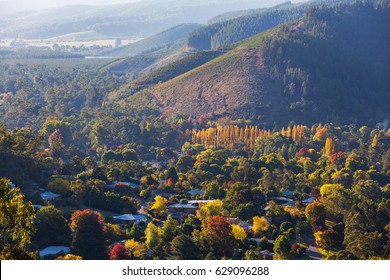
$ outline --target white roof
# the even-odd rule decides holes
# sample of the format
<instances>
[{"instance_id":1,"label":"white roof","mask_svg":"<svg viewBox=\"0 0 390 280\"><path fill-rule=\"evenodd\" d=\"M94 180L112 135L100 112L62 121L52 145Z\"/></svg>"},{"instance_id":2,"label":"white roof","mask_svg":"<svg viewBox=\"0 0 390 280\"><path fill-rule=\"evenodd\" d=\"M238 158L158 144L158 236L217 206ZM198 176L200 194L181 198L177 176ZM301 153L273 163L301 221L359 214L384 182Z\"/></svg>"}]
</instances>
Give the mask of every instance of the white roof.
<instances>
[{"instance_id":1,"label":"white roof","mask_svg":"<svg viewBox=\"0 0 390 280\"><path fill-rule=\"evenodd\" d=\"M8 182L8 184L11 188L15 188L16 186L14 183L10 182Z\"/></svg>"},{"instance_id":2,"label":"white roof","mask_svg":"<svg viewBox=\"0 0 390 280\"><path fill-rule=\"evenodd\" d=\"M38 210L42 209L44 206L40 205L33 205L34 208Z\"/></svg>"},{"instance_id":3,"label":"white roof","mask_svg":"<svg viewBox=\"0 0 390 280\"><path fill-rule=\"evenodd\" d=\"M43 200L49 200L60 197L61 195L50 192L44 192L39 194L41 195L41 196Z\"/></svg>"},{"instance_id":4,"label":"white roof","mask_svg":"<svg viewBox=\"0 0 390 280\"><path fill-rule=\"evenodd\" d=\"M114 216L113 218L118 220L127 221L137 221L145 219L147 219L148 218L144 215L140 214L124 214L126 215Z\"/></svg>"},{"instance_id":5,"label":"white roof","mask_svg":"<svg viewBox=\"0 0 390 280\"><path fill-rule=\"evenodd\" d=\"M193 209L197 209L198 207L194 205L190 204L182 204L184 203L180 204L180 203L178 204L174 204L169 206L169 208L180 208Z\"/></svg>"},{"instance_id":6,"label":"white roof","mask_svg":"<svg viewBox=\"0 0 390 280\"><path fill-rule=\"evenodd\" d=\"M55 255L63 252L64 253L68 253L70 252L70 248L69 247L59 246L50 246L52 247L48 247L39 252L39 255L41 258L47 255Z\"/></svg>"}]
</instances>

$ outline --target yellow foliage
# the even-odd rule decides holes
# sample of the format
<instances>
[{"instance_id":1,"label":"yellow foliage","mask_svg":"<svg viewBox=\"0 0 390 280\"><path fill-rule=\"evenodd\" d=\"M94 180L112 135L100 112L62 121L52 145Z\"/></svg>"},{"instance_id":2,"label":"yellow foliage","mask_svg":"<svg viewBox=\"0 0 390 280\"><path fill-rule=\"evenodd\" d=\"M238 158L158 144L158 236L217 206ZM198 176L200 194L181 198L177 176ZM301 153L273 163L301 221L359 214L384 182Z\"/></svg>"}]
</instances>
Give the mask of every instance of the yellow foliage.
<instances>
[{"instance_id":1,"label":"yellow foliage","mask_svg":"<svg viewBox=\"0 0 390 280\"><path fill-rule=\"evenodd\" d=\"M326 141L324 149L324 155L328 157L329 157L335 153L335 149L334 140L333 142L332 138L327 138Z\"/></svg>"},{"instance_id":2,"label":"yellow foliage","mask_svg":"<svg viewBox=\"0 0 390 280\"><path fill-rule=\"evenodd\" d=\"M222 215L223 217L226 213L227 215L226 211L223 207L223 202L220 200L214 200L214 201L207 203L203 205L197 210L196 214L197 218L203 221L206 218L210 216Z\"/></svg>"},{"instance_id":3,"label":"yellow foliage","mask_svg":"<svg viewBox=\"0 0 390 280\"><path fill-rule=\"evenodd\" d=\"M155 202L151 208L151 210L155 210L159 215L162 215L166 213L167 209L167 199L161 196L156 196L155 198Z\"/></svg>"},{"instance_id":4,"label":"yellow foliage","mask_svg":"<svg viewBox=\"0 0 390 280\"><path fill-rule=\"evenodd\" d=\"M146 257L144 256L147 256L148 249L146 245L146 244L138 242L133 239L130 239L126 241L125 246L126 250L130 256L135 258L138 259L142 259Z\"/></svg>"},{"instance_id":5,"label":"yellow foliage","mask_svg":"<svg viewBox=\"0 0 390 280\"><path fill-rule=\"evenodd\" d=\"M57 260L82 260L82 257L81 256L77 256L72 254L66 254L68 255L58 257Z\"/></svg>"},{"instance_id":6,"label":"yellow foliage","mask_svg":"<svg viewBox=\"0 0 390 280\"><path fill-rule=\"evenodd\" d=\"M268 220L263 216L261 217L256 216L254 217L253 218L253 225L252 229L255 235L257 235L268 230L270 226L270 224Z\"/></svg>"},{"instance_id":7,"label":"yellow foliage","mask_svg":"<svg viewBox=\"0 0 390 280\"><path fill-rule=\"evenodd\" d=\"M320 190L320 194L323 196L329 194L333 189L342 188L343 188L343 186L339 184L325 184L321 186Z\"/></svg>"},{"instance_id":8,"label":"yellow foliage","mask_svg":"<svg viewBox=\"0 0 390 280\"><path fill-rule=\"evenodd\" d=\"M244 229L238 225L234 225L233 223L232 227L232 231L233 235L235 238L235 239L243 241L247 236L247 235Z\"/></svg>"}]
</instances>

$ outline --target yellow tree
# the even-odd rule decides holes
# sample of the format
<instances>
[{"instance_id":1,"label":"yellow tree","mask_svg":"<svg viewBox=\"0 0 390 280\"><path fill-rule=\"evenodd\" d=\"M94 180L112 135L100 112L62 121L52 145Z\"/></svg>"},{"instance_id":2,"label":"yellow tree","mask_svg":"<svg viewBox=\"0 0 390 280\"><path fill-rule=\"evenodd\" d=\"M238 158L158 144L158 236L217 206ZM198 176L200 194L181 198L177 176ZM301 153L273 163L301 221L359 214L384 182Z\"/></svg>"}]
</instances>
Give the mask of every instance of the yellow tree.
<instances>
[{"instance_id":1,"label":"yellow tree","mask_svg":"<svg viewBox=\"0 0 390 280\"><path fill-rule=\"evenodd\" d=\"M247 238L247 235L244 229L238 225L234 225L233 223L232 227L232 231L233 235L234 236L236 240L238 240L242 241Z\"/></svg>"},{"instance_id":2,"label":"yellow tree","mask_svg":"<svg viewBox=\"0 0 390 280\"><path fill-rule=\"evenodd\" d=\"M142 260L146 258L147 257L148 249L145 243L141 243L134 240L134 239L130 239L126 241L125 245L126 251L129 255L131 259Z\"/></svg>"},{"instance_id":3,"label":"yellow tree","mask_svg":"<svg viewBox=\"0 0 390 280\"><path fill-rule=\"evenodd\" d=\"M324 149L324 155L328 157L329 157L333 154L335 153L335 147L334 142L331 137L330 139L329 136L326 140L325 146Z\"/></svg>"},{"instance_id":4,"label":"yellow tree","mask_svg":"<svg viewBox=\"0 0 390 280\"><path fill-rule=\"evenodd\" d=\"M263 216L261 217L256 216L254 217L253 218L253 223L252 230L255 235L259 235L260 233L265 232L269 229L270 225L269 221Z\"/></svg>"},{"instance_id":5,"label":"yellow tree","mask_svg":"<svg viewBox=\"0 0 390 280\"><path fill-rule=\"evenodd\" d=\"M158 216L164 216L167 212L167 199L161 196L156 196L155 199L155 203L152 205L151 210L154 210L154 213Z\"/></svg>"}]
</instances>

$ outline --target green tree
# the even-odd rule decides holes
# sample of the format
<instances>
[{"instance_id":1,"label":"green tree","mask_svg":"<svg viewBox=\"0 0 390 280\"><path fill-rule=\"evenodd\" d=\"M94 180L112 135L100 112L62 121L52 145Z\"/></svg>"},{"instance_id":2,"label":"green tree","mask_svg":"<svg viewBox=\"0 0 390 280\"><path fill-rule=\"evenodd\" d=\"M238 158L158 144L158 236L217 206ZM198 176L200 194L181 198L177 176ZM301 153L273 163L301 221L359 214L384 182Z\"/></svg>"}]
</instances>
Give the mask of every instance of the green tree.
<instances>
[{"instance_id":1,"label":"green tree","mask_svg":"<svg viewBox=\"0 0 390 280\"><path fill-rule=\"evenodd\" d=\"M200 254L198 246L190 236L184 234L180 234L173 239L171 243L171 249L172 257L173 259L184 260L195 260L199 259Z\"/></svg>"},{"instance_id":2,"label":"green tree","mask_svg":"<svg viewBox=\"0 0 390 280\"><path fill-rule=\"evenodd\" d=\"M33 224L33 220L35 217L34 207L30 203L26 203L23 196L18 188L12 188L8 185L9 181L5 179L0 179L0 239L0 259L4 260L9 259L36 259L37 255L28 251L27 247L30 243L31 239L31 235L34 231Z\"/></svg>"},{"instance_id":3,"label":"green tree","mask_svg":"<svg viewBox=\"0 0 390 280\"><path fill-rule=\"evenodd\" d=\"M165 222L162 228L162 234L161 234L163 243L164 242L167 243L171 242L174 238L178 229L179 224L178 221L177 221L170 216L169 216Z\"/></svg>"},{"instance_id":4,"label":"green tree","mask_svg":"<svg viewBox=\"0 0 390 280\"><path fill-rule=\"evenodd\" d=\"M67 245L63 243L67 243L71 233L71 231L66 220L63 216L60 210L56 209L54 206L50 205L39 210L37 214L37 218L34 223L36 226L37 231L36 234L36 238L42 240L47 241L47 245Z\"/></svg>"},{"instance_id":5,"label":"green tree","mask_svg":"<svg viewBox=\"0 0 390 280\"><path fill-rule=\"evenodd\" d=\"M279 259L288 259L290 254L291 246L291 244L289 240L286 236L282 235L280 235L275 241L274 246L274 250L275 254L277 254Z\"/></svg>"},{"instance_id":6,"label":"green tree","mask_svg":"<svg viewBox=\"0 0 390 280\"><path fill-rule=\"evenodd\" d=\"M146 240L145 242L148 247L149 248L153 250L157 248L161 243L161 229L152 223L149 223L145 231L145 236Z\"/></svg>"}]
</instances>

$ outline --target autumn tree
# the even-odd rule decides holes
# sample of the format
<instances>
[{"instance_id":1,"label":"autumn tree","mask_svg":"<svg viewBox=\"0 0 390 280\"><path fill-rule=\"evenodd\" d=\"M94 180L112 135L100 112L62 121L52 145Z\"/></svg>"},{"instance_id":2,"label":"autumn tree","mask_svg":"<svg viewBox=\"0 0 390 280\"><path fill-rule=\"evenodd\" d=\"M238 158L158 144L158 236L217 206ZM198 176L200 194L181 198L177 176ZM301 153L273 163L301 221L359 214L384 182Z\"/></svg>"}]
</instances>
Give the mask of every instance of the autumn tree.
<instances>
[{"instance_id":1,"label":"autumn tree","mask_svg":"<svg viewBox=\"0 0 390 280\"><path fill-rule=\"evenodd\" d=\"M210 216L206 221L206 222L202 229L202 235L205 240L210 247L211 252L213 252L215 256L228 258L232 256L234 247L235 247L236 243L235 239L232 232L231 225L225 217L221 216Z\"/></svg>"},{"instance_id":2,"label":"autumn tree","mask_svg":"<svg viewBox=\"0 0 390 280\"><path fill-rule=\"evenodd\" d=\"M130 258L126 251L126 250L125 246L121 243L117 243L110 251L109 255L109 259L112 260L129 260Z\"/></svg>"},{"instance_id":3,"label":"autumn tree","mask_svg":"<svg viewBox=\"0 0 390 280\"><path fill-rule=\"evenodd\" d=\"M259 235L264 232L265 232L269 229L270 225L269 221L263 216L261 217L256 216L254 217L253 218L253 223L252 230L255 235Z\"/></svg>"},{"instance_id":4,"label":"autumn tree","mask_svg":"<svg viewBox=\"0 0 390 280\"><path fill-rule=\"evenodd\" d=\"M27 248L31 240L31 235L34 231L33 224L33 220L35 217L34 209L31 203L25 203L23 194L21 194L20 189L10 187L8 179L0 179L0 239L0 259L4 260L11 259L36 259L37 257L36 253L29 252Z\"/></svg>"},{"instance_id":5,"label":"autumn tree","mask_svg":"<svg viewBox=\"0 0 390 280\"><path fill-rule=\"evenodd\" d=\"M73 254L68 254L64 256L61 256L57 257L57 260L82 260L82 257L81 256L77 256Z\"/></svg>"},{"instance_id":6,"label":"autumn tree","mask_svg":"<svg viewBox=\"0 0 390 280\"><path fill-rule=\"evenodd\" d=\"M151 211L158 217L162 217L166 215L167 211L167 201L164 197L160 196L156 196L154 199L155 201L151 208Z\"/></svg>"},{"instance_id":7,"label":"autumn tree","mask_svg":"<svg viewBox=\"0 0 390 280\"><path fill-rule=\"evenodd\" d=\"M74 253L83 257L83 259L90 260L96 260L107 259L106 249L104 242L103 228L102 223L103 223L103 219L100 213L88 209L81 211L79 210L73 213L71 220L72 221L70 226L73 232L73 240L71 246Z\"/></svg>"},{"instance_id":8,"label":"autumn tree","mask_svg":"<svg viewBox=\"0 0 390 280\"><path fill-rule=\"evenodd\" d=\"M224 203L220 200L215 200L211 202L209 202L203 205L197 210L196 215L197 218L203 221L206 220L207 217L220 215L224 215L228 212L224 209L223 204Z\"/></svg>"},{"instance_id":9,"label":"autumn tree","mask_svg":"<svg viewBox=\"0 0 390 280\"><path fill-rule=\"evenodd\" d=\"M247 237L247 235L245 231L241 226L237 225L234 225L233 223L232 228L232 233L236 240L238 240L242 241L246 239Z\"/></svg>"},{"instance_id":10,"label":"autumn tree","mask_svg":"<svg viewBox=\"0 0 390 280\"><path fill-rule=\"evenodd\" d=\"M335 153L335 147L334 142L332 138L327 138L325 144L324 150L324 154L325 156L329 157Z\"/></svg>"},{"instance_id":11,"label":"autumn tree","mask_svg":"<svg viewBox=\"0 0 390 280\"><path fill-rule=\"evenodd\" d=\"M145 230L145 236L146 240L145 242L148 247L149 248L153 250L154 249L161 245L161 229L152 223L149 223L146 229Z\"/></svg>"},{"instance_id":12,"label":"autumn tree","mask_svg":"<svg viewBox=\"0 0 390 280\"><path fill-rule=\"evenodd\" d=\"M148 248L146 244L144 243L139 242L133 239L130 239L125 242L126 253L127 252L130 258L130 259L137 260L143 260L147 258L148 252Z\"/></svg>"},{"instance_id":13,"label":"autumn tree","mask_svg":"<svg viewBox=\"0 0 390 280\"><path fill-rule=\"evenodd\" d=\"M315 241L318 247L330 251L335 251L341 248L342 244L342 237L336 231L332 230L326 230L324 231L319 231L315 233L314 232Z\"/></svg>"}]
</instances>

